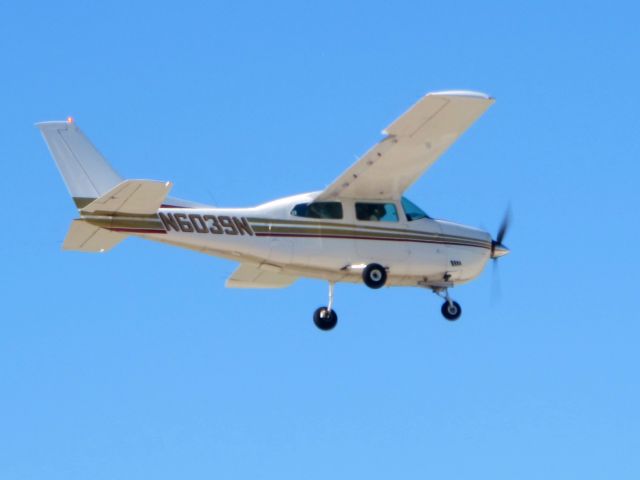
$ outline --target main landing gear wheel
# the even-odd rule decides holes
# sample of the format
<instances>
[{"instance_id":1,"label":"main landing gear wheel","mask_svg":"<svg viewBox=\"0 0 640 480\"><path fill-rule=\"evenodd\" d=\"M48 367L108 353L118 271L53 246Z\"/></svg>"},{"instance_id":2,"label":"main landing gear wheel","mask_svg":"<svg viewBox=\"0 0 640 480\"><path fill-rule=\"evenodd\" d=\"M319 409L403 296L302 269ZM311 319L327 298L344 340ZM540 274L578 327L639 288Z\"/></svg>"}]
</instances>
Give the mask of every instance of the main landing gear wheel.
<instances>
[{"instance_id":1,"label":"main landing gear wheel","mask_svg":"<svg viewBox=\"0 0 640 480\"><path fill-rule=\"evenodd\" d=\"M330 281L329 284L329 301L327 307L320 307L316 309L313 315L313 320L315 324L320 330L327 331L331 330L337 325L338 318L337 314L333 308L334 292L334 283Z\"/></svg>"},{"instance_id":2,"label":"main landing gear wheel","mask_svg":"<svg viewBox=\"0 0 640 480\"><path fill-rule=\"evenodd\" d=\"M446 319L450 321L454 321L458 319L461 315L462 311L460 306L457 302L450 300L452 301L445 301L442 306L441 309L442 314Z\"/></svg>"},{"instance_id":3,"label":"main landing gear wheel","mask_svg":"<svg viewBox=\"0 0 640 480\"><path fill-rule=\"evenodd\" d=\"M336 326L338 319L337 313L333 310L330 310L326 307L320 307L316 309L313 315L313 320L315 324L319 329L324 331L328 331L332 329Z\"/></svg>"},{"instance_id":4,"label":"main landing gear wheel","mask_svg":"<svg viewBox=\"0 0 640 480\"><path fill-rule=\"evenodd\" d=\"M363 271L362 275L364 283L369 287L373 289L378 289L385 285L387 277L386 269L382 266L376 263L372 263L367 265Z\"/></svg>"}]
</instances>

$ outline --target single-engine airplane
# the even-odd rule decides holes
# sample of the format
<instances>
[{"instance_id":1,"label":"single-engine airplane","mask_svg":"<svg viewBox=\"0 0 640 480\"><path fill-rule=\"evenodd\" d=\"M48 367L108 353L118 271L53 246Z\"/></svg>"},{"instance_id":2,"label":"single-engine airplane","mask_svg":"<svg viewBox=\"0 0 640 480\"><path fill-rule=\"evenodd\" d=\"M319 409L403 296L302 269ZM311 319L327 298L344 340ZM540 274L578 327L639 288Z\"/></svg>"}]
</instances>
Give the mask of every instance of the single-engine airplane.
<instances>
[{"instance_id":1,"label":"single-engine airplane","mask_svg":"<svg viewBox=\"0 0 640 480\"><path fill-rule=\"evenodd\" d=\"M63 249L87 252L106 252L129 235L157 241L240 262L239 266L226 282L228 288L275 288L288 286L301 277L323 279L329 282L328 306L315 309L313 321L320 330L330 330L335 327L338 317L333 306L335 282L363 283L374 290L384 286L417 286L429 289L445 299L440 311L447 320L457 320L461 314L461 306L450 298L448 289L478 277L489 259L496 259L510 252L502 243L508 224L505 218L495 240L486 231L432 218L402 195L475 120L495 101L485 94L469 91L447 91L427 94L382 132L387 135L324 190L282 198L252 208L221 208L168 197L173 183L153 180L123 180L71 119L37 124L45 140L79 212L63 242Z\"/></svg>"}]
</instances>

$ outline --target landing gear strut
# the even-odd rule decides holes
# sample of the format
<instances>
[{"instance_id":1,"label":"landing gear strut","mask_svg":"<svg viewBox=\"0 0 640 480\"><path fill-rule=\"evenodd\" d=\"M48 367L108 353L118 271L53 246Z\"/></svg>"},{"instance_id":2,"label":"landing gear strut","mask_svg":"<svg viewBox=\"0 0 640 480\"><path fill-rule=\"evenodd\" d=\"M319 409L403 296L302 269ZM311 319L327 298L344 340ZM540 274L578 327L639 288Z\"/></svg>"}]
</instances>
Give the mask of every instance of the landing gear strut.
<instances>
[{"instance_id":1,"label":"landing gear strut","mask_svg":"<svg viewBox=\"0 0 640 480\"><path fill-rule=\"evenodd\" d=\"M454 321L458 319L461 315L462 311L461 306L450 298L447 287L443 289L433 289L433 292L439 296L446 299L441 308L441 313L446 319L450 321Z\"/></svg>"},{"instance_id":2,"label":"landing gear strut","mask_svg":"<svg viewBox=\"0 0 640 480\"><path fill-rule=\"evenodd\" d=\"M313 315L313 320L315 324L320 330L327 331L331 330L336 326L338 319L337 313L333 310L334 288L335 283L331 282L329 284L329 302L327 307L320 307L316 309Z\"/></svg>"}]
</instances>

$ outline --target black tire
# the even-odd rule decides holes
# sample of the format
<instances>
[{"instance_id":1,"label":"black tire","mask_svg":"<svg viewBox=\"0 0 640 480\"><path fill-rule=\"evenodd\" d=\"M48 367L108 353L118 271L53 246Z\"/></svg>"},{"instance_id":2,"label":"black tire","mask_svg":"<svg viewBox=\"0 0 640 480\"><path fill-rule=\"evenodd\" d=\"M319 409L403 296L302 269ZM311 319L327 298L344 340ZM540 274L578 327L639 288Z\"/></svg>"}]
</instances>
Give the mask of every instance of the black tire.
<instances>
[{"instance_id":1,"label":"black tire","mask_svg":"<svg viewBox=\"0 0 640 480\"><path fill-rule=\"evenodd\" d=\"M452 300L451 304L447 301L445 301L441 308L442 315L448 320L453 321L457 320L461 315L462 311L460 305L456 302Z\"/></svg>"},{"instance_id":2,"label":"black tire","mask_svg":"<svg viewBox=\"0 0 640 480\"><path fill-rule=\"evenodd\" d=\"M320 307L316 309L313 315L313 320L317 328L324 331L328 331L333 329L336 326L338 319L337 313L333 309L330 311L325 307Z\"/></svg>"},{"instance_id":3,"label":"black tire","mask_svg":"<svg viewBox=\"0 0 640 480\"><path fill-rule=\"evenodd\" d=\"M362 275L364 283L370 288L377 289L382 287L386 284L387 276L386 269L382 266L376 263L372 263L367 265L363 271Z\"/></svg>"}]
</instances>

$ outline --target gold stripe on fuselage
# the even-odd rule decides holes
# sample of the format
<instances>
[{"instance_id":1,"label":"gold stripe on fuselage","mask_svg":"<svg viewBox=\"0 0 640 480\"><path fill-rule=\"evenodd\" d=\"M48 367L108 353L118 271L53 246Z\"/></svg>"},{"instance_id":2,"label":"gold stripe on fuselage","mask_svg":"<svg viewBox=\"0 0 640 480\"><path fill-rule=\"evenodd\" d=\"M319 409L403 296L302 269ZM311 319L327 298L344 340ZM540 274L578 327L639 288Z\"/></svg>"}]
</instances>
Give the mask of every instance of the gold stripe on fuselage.
<instances>
[{"instance_id":1,"label":"gold stripe on fuselage","mask_svg":"<svg viewBox=\"0 0 640 480\"><path fill-rule=\"evenodd\" d=\"M309 238L357 239L383 241L402 241L418 243L428 243L467 246L491 249L490 242L466 237L408 230L399 228L349 224L334 222L302 220L287 220L251 217L247 219L257 236L283 236ZM166 231L166 227L157 214L128 214L113 212L102 215L98 212L89 215L82 215L86 221L96 226L109 229L142 229ZM194 233L207 233L198 231L194 229Z\"/></svg>"},{"instance_id":2,"label":"gold stripe on fuselage","mask_svg":"<svg viewBox=\"0 0 640 480\"><path fill-rule=\"evenodd\" d=\"M471 246L481 248L491 248L490 242L477 239L459 236L426 232L412 231L405 229L368 226L362 226L351 224L342 224L331 222L295 221L274 219L250 218L252 226L258 236L285 236L343 238L416 242ZM261 223L257 225L252 222Z\"/></svg>"}]
</instances>

